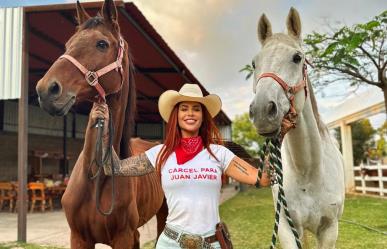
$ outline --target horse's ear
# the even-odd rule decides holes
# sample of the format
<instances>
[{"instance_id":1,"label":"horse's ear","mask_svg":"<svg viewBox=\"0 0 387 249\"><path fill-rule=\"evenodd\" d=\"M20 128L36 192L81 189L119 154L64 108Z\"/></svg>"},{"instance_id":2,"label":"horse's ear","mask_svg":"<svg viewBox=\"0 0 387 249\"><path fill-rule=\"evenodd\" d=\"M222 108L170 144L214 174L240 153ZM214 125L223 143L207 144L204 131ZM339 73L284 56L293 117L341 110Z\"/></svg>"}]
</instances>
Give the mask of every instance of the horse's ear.
<instances>
[{"instance_id":1,"label":"horse's ear","mask_svg":"<svg viewBox=\"0 0 387 249\"><path fill-rule=\"evenodd\" d=\"M295 8L291 7L287 19L287 24L288 34L295 37L295 38L300 39L301 37L301 20L298 12Z\"/></svg>"},{"instance_id":2,"label":"horse's ear","mask_svg":"<svg viewBox=\"0 0 387 249\"><path fill-rule=\"evenodd\" d=\"M117 12L116 7L113 0L105 0L102 8L102 12L104 19L108 21L114 23L112 22L117 22Z\"/></svg>"},{"instance_id":3,"label":"horse's ear","mask_svg":"<svg viewBox=\"0 0 387 249\"><path fill-rule=\"evenodd\" d=\"M263 14L260 18L258 24L258 38L262 45L263 45L267 38L270 38L268 37L272 36L272 30L271 25L265 14Z\"/></svg>"},{"instance_id":4,"label":"horse's ear","mask_svg":"<svg viewBox=\"0 0 387 249\"><path fill-rule=\"evenodd\" d=\"M90 18L90 17L87 13L83 7L80 3L79 0L77 0L76 6L77 14L77 20L79 25L80 25L84 22Z\"/></svg>"}]
</instances>

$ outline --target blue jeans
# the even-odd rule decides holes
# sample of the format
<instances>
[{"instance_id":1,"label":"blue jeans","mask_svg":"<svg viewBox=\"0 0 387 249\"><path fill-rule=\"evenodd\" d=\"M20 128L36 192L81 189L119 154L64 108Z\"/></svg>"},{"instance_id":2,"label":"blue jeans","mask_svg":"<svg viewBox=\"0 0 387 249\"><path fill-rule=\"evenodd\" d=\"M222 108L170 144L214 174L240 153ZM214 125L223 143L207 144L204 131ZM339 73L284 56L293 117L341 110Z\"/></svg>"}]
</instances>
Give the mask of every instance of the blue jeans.
<instances>
[{"instance_id":1,"label":"blue jeans","mask_svg":"<svg viewBox=\"0 0 387 249\"><path fill-rule=\"evenodd\" d=\"M178 242L166 236L163 231L160 236L158 240L156 245L156 249L179 249L181 248ZM217 242L211 243L212 248L216 249L220 249L221 248L219 242L215 241ZM203 234L200 234L200 236L204 238L209 236L214 235L215 231L214 231ZM168 227L181 234L184 231L176 227L171 227L173 226L168 225Z\"/></svg>"}]
</instances>

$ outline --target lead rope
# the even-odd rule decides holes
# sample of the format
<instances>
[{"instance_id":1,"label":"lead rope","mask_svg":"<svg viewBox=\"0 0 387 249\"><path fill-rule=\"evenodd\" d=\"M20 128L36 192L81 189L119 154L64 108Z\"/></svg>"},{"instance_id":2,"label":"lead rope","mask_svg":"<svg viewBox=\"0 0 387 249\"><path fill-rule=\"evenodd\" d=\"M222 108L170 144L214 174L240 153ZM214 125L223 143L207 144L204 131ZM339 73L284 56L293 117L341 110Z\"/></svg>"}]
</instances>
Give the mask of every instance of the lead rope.
<instances>
[{"instance_id":1,"label":"lead rope","mask_svg":"<svg viewBox=\"0 0 387 249\"><path fill-rule=\"evenodd\" d=\"M261 162L259 168L260 166L261 172L265 168L269 170L271 181L271 187L278 183L279 188L276 205L275 220L274 226L272 234L272 239L270 249L274 249L277 241L280 216L281 208L282 207L285 213L286 219L290 227L295 239L298 249L302 249L302 245L299 236L289 212L285 195L283 188L283 174L282 167L281 150L280 152L281 143L278 138L275 139L266 139L262 149L259 153Z\"/></svg>"},{"instance_id":2,"label":"lead rope","mask_svg":"<svg viewBox=\"0 0 387 249\"><path fill-rule=\"evenodd\" d=\"M97 167L97 171L93 176L91 173L91 167L89 167L89 180L95 180L96 188L96 207L99 212L103 215L107 216L111 214L114 208L115 204L115 191L114 162L112 154L112 148L114 129L112 121L112 118L109 118L108 129L108 146L105 155L103 155L103 138L104 124L105 126L104 119L98 118L95 126L97 129L97 137L95 149L95 157L94 161ZM100 206L101 190L100 185L101 171L103 171L103 167L110 158L112 170L111 193L111 203L110 207L108 211L103 211ZM109 109L109 117L113 117L112 116Z\"/></svg>"}]
</instances>

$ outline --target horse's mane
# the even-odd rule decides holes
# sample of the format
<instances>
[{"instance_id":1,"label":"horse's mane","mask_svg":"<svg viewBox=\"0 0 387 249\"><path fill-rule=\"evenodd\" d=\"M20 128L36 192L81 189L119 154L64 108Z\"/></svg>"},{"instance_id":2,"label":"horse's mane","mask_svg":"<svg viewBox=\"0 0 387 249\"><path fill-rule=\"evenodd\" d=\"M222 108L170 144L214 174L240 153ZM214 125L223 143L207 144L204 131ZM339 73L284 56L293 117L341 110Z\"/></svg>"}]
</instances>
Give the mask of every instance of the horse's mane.
<instances>
[{"instance_id":1,"label":"horse's mane","mask_svg":"<svg viewBox=\"0 0 387 249\"><path fill-rule=\"evenodd\" d=\"M134 64L131 58L132 58L131 54L128 47L127 51L128 55L129 76L128 83L129 84L128 88L128 99L125 112L125 117L124 126L121 138L120 147L120 158L126 158L131 155L130 144L130 139L132 135L134 124L134 119L136 108L136 92L135 81L134 72L135 74Z\"/></svg>"},{"instance_id":2,"label":"horse's mane","mask_svg":"<svg viewBox=\"0 0 387 249\"><path fill-rule=\"evenodd\" d=\"M327 127L323 122L321 119L318 109L317 103L312 86L311 81L310 83L309 77L307 77L308 91L308 93L310 97L313 113L314 116L317 124L320 135L323 137L329 134L328 128Z\"/></svg>"},{"instance_id":3,"label":"horse's mane","mask_svg":"<svg viewBox=\"0 0 387 249\"><path fill-rule=\"evenodd\" d=\"M97 16L91 17L91 18L87 20L79 26L79 30L91 29L104 24L104 19L98 12Z\"/></svg>"}]
</instances>

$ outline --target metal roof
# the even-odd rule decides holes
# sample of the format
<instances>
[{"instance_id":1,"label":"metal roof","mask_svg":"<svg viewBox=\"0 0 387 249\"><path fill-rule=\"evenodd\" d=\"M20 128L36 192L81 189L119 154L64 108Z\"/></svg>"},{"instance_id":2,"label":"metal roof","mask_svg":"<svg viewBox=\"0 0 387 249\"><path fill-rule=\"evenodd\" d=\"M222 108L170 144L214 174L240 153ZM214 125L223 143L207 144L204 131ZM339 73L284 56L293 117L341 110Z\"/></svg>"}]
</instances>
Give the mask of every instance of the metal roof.
<instances>
[{"instance_id":1,"label":"metal roof","mask_svg":"<svg viewBox=\"0 0 387 249\"><path fill-rule=\"evenodd\" d=\"M130 48L137 73L135 77L137 92L137 122L161 122L162 120L158 112L157 104L158 98L162 92L169 89L178 90L186 82L196 83L200 85L204 94L208 95L207 91L146 19L137 7L132 3L125 3L121 1L116 1L119 22L122 34L128 43ZM76 13L75 4L65 4L24 7L26 14L26 21L28 25L29 53L29 87L30 103L36 103L36 97L35 88L36 84L52 64L65 50L65 43L75 31L77 23L75 18ZM88 2L82 4L90 15L95 15L101 8L102 2ZM228 125L232 122L222 110L215 119L218 125ZM76 110L81 113L87 113L90 107L89 103L83 103Z\"/></svg>"},{"instance_id":2,"label":"metal roof","mask_svg":"<svg viewBox=\"0 0 387 249\"><path fill-rule=\"evenodd\" d=\"M20 98L20 92L22 69L22 47L23 19L23 11L21 7L17 8L0 8L0 40L1 44L0 49L0 99L15 99Z\"/></svg>"}]
</instances>

